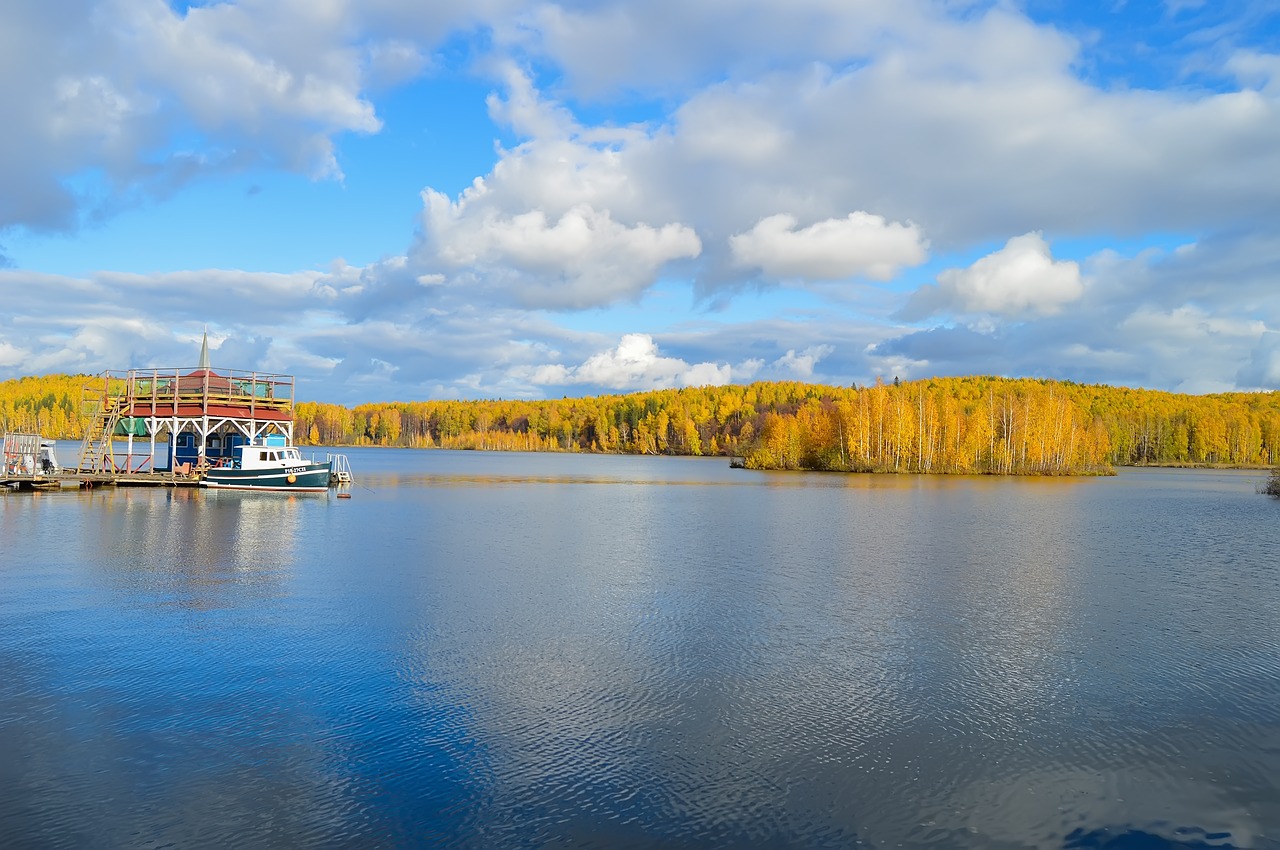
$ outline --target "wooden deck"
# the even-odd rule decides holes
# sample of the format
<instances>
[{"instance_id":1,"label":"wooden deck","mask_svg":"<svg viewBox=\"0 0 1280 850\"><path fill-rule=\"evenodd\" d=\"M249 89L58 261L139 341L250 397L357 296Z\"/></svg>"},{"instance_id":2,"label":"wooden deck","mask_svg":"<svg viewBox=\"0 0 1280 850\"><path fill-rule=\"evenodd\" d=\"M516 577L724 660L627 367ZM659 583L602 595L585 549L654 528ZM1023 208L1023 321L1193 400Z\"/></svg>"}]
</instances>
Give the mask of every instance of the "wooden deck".
<instances>
[{"instance_id":1,"label":"wooden deck","mask_svg":"<svg viewBox=\"0 0 1280 850\"><path fill-rule=\"evenodd\" d=\"M31 475L10 475L0 479L0 486L21 490L86 489L116 486L123 487L199 487L199 478L193 475L181 475L170 472L138 472L126 473L84 472L65 470L59 473Z\"/></svg>"}]
</instances>

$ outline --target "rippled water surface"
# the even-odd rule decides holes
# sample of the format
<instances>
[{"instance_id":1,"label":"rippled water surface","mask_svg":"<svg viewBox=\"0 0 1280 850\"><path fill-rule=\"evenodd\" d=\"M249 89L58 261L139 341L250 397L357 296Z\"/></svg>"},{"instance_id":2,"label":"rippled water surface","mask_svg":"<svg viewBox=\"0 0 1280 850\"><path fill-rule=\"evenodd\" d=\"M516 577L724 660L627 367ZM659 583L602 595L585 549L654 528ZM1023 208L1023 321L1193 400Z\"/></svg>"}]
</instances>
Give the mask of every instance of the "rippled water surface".
<instances>
[{"instance_id":1,"label":"rippled water surface","mask_svg":"<svg viewBox=\"0 0 1280 850\"><path fill-rule=\"evenodd\" d=\"M766 474L729 469L725 460L354 450L354 498L131 489L0 495L0 843L5 846L908 847L1280 847L1280 504L1254 492L1262 474L1131 470L1109 479L1051 480Z\"/></svg>"}]
</instances>

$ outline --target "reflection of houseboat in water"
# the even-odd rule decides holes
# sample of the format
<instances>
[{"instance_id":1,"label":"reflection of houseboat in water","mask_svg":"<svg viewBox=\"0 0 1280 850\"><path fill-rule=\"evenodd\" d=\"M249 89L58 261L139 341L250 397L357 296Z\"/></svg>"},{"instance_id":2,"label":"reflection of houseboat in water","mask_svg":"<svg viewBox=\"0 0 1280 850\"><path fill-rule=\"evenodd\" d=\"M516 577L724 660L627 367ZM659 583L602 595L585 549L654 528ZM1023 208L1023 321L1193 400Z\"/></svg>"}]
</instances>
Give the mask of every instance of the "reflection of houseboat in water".
<instances>
[{"instance_id":1,"label":"reflection of houseboat in water","mask_svg":"<svg viewBox=\"0 0 1280 850\"><path fill-rule=\"evenodd\" d=\"M346 456L329 454L324 461L305 460L293 445L294 377L286 375L211 368L206 337L202 343L199 365L194 369L145 369L103 373L95 383L85 388L86 433L76 468L50 473L40 468L4 474L4 483L78 482L82 487L109 484L128 485L213 486L235 476L237 487L259 487L257 475L230 476L217 470L265 468L269 453L277 456L270 463L284 467L282 489L316 489L322 477L325 487L352 481ZM294 487L301 466L306 466L305 488ZM261 454L253 447L270 447ZM275 483L273 474L262 479Z\"/></svg>"}]
</instances>

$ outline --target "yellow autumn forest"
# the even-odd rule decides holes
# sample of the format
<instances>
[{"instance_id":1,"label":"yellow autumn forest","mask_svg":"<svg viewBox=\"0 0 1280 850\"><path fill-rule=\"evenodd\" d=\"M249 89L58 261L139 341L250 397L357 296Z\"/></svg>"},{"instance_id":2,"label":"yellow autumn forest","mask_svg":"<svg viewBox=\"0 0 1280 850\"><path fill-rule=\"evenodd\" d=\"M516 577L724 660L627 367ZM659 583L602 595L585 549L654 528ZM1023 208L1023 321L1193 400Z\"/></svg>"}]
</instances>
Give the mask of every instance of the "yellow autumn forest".
<instances>
[{"instance_id":1,"label":"yellow autumn forest","mask_svg":"<svg viewBox=\"0 0 1280 850\"><path fill-rule=\"evenodd\" d=\"M465 449L730 456L749 468L948 473L1033 474L1085 474L1105 472L1117 465L1214 465L1256 467L1275 465L1280 443L1280 392L1195 395L1048 380L987 377L950 377L848 388L793 382L769 382L548 400L426 401L364 404L354 407L303 401L295 409L295 433L299 444L423 447ZM49 375L0 382L0 421L6 429L34 428L47 437L78 440L84 431L79 406L87 376Z\"/></svg>"}]
</instances>

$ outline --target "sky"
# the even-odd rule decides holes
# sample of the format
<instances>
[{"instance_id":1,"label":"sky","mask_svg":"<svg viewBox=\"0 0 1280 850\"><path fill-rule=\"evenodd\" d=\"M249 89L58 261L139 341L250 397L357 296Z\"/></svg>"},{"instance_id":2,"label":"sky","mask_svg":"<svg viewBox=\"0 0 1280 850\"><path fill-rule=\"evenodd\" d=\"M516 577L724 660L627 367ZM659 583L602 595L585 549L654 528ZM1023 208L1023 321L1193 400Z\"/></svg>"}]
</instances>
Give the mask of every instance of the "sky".
<instances>
[{"instance_id":1,"label":"sky","mask_svg":"<svg viewBox=\"0 0 1280 850\"><path fill-rule=\"evenodd\" d=\"M1034 377L1198 393L1280 389L1280 2L1256 0L1114 2L919 0L472 0L466 4L407 0L0 0L0 300L0 377L194 366L206 332L214 367L297 375L299 399L347 404L463 398L552 398L771 379L843 385L955 375Z\"/></svg>"}]
</instances>

